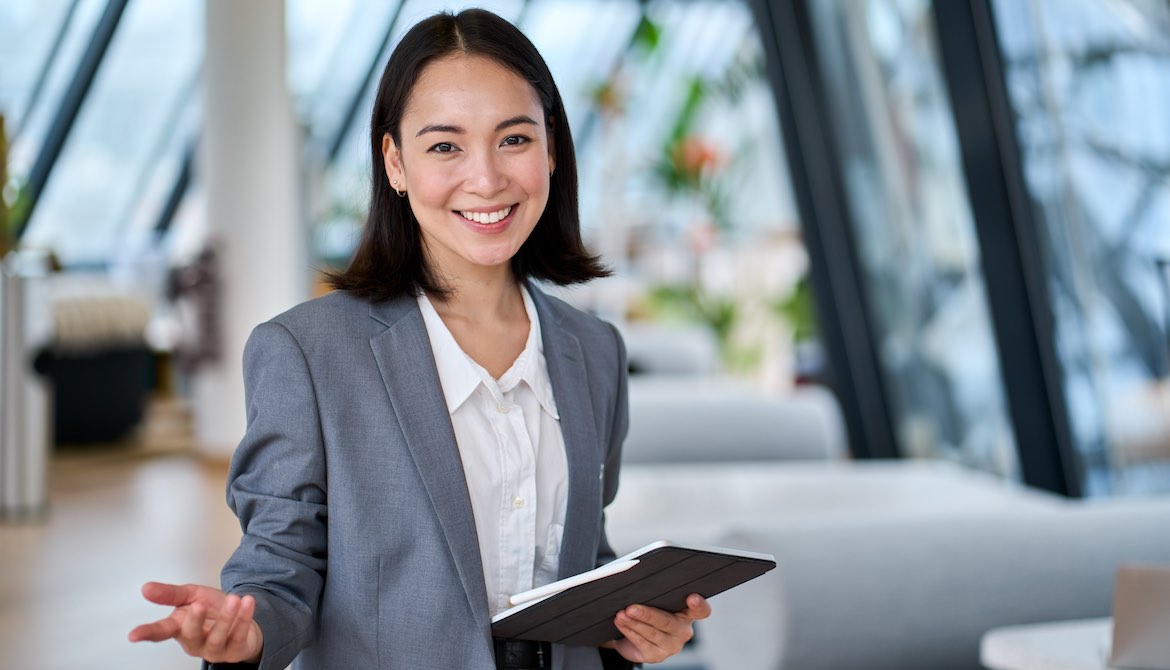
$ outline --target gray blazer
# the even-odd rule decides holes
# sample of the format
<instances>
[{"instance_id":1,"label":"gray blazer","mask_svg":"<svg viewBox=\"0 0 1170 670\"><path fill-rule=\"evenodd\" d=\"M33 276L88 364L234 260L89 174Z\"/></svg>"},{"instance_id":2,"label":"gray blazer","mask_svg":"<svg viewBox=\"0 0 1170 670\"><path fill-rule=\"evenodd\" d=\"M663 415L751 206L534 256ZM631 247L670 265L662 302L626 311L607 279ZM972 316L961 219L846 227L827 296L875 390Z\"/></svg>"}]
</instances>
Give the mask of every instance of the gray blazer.
<instances>
[{"instance_id":1,"label":"gray blazer","mask_svg":"<svg viewBox=\"0 0 1170 670\"><path fill-rule=\"evenodd\" d=\"M300 669L383 668L494 668L488 605L472 510L461 463L421 313L413 297L376 304L337 292L301 305L254 329L243 356L248 425L229 472L228 501L244 529L241 543L222 571L223 590L256 596L256 618L266 637L261 669L279 670L295 660ZM614 558L604 532L603 509L616 495L621 445L627 430L626 365L623 343L613 327L533 288L553 392L560 412L569 472L568 501L560 568L561 577L582 572ZM595 670L603 667L596 648L554 646L554 667L560 670Z\"/></svg>"}]
</instances>

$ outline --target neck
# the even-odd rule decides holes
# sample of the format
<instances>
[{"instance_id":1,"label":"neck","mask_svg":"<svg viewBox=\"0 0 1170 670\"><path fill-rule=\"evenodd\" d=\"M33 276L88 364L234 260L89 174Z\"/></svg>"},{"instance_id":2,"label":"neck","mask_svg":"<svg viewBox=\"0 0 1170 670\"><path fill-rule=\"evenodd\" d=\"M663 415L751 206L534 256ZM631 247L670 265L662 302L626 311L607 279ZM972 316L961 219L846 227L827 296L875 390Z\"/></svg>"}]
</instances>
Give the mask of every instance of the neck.
<instances>
[{"instance_id":1,"label":"neck","mask_svg":"<svg viewBox=\"0 0 1170 670\"><path fill-rule=\"evenodd\" d=\"M510 270L505 266L502 271L475 277L453 276L445 276L441 279L450 292L444 300L431 300L442 317L456 316L473 323L482 323L509 319L525 313L519 284L512 275Z\"/></svg>"}]
</instances>

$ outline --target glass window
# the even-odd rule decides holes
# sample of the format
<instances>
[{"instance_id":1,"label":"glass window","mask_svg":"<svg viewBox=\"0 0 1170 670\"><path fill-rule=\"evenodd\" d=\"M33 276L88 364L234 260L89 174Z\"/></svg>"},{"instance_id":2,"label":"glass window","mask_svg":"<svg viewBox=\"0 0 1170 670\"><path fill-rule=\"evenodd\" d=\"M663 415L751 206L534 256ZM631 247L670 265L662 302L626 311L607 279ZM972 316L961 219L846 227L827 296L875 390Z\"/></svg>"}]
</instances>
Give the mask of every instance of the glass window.
<instances>
[{"instance_id":1,"label":"glass window","mask_svg":"<svg viewBox=\"0 0 1170 670\"><path fill-rule=\"evenodd\" d=\"M1026 179L1043 232L1050 298L1067 401L1087 495L1170 490L1170 122L1170 7L1163 1L1015 0L994 3L1010 100L1014 108Z\"/></svg>"},{"instance_id":2,"label":"glass window","mask_svg":"<svg viewBox=\"0 0 1170 670\"><path fill-rule=\"evenodd\" d=\"M286 9L289 84L298 108L298 115L308 132L310 141L327 148L338 133L354 93L360 86L371 61L377 57L382 38L397 9L397 3L383 0L349 0L325 3L314 0L290 0Z\"/></svg>"},{"instance_id":3,"label":"glass window","mask_svg":"<svg viewBox=\"0 0 1170 670\"><path fill-rule=\"evenodd\" d=\"M66 265L105 263L123 251L134 221L149 222L153 218L139 209L153 205L156 212L165 197L166 187L154 185L173 183L187 139L193 136L198 118L192 105L198 89L198 72L203 50L203 4L197 0L178 0L166 3L130 2L65 146L30 221L23 242L28 246L52 249ZM169 171L173 177L167 180L163 173Z\"/></svg>"},{"instance_id":4,"label":"glass window","mask_svg":"<svg viewBox=\"0 0 1170 670\"><path fill-rule=\"evenodd\" d=\"M792 383L792 348L780 339L810 338L812 320L807 291L795 289L807 266L787 182L773 98L763 72L762 48L746 3L717 0L610 1L606 0L495 0L483 6L518 24L544 53L562 90L578 153L583 230L587 241L620 275L581 301L613 318L670 317L684 297L684 316L716 331L736 371L768 370L764 378L777 386ZM24 244L53 249L67 266L131 262L159 242L154 227L195 144L200 121L198 76L204 48L203 3L198 0L129 3L25 235ZM342 0L337 3L289 0L286 13L288 80L305 132L305 199L315 260L327 266L343 264L353 248L364 216L370 169L366 129L378 78L362 86L372 60L377 72L410 25L439 10L461 8L440 0ZM172 259L187 255L203 234L199 177L195 175L164 245ZM95 25L105 5L101 0L74 0L72 30ZM343 138L339 153L324 167L324 158L338 136ZM362 95L356 118L346 119L354 94ZM44 11L65 12L65 1L41 3ZM389 30L388 48L376 53Z\"/></svg>"},{"instance_id":5,"label":"glass window","mask_svg":"<svg viewBox=\"0 0 1170 670\"><path fill-rule=\"evenodd\" d=\"M877 350L890 402L896 438L903 456L947 459L1015 478L1020 476L986 296L974 226L967 198L955 129L940 67L930 3L925 0L837 0L809 3L843 176Z\"/></svg>"},{"instance_id":6,"label":"glass window","mask_svg":"<svg viewBox=\"0 0 1170 670\"><path fill-rule=\"evenodd\" d=\"M582 230L587 242L618 274L613 280L596 282L573 294L577 303L614 319L684 318L716 331L730 368L779 387L792 382L792 329L808 337L811 312L789 301L807 266L788 183L773 96L765 76L762 47L747 3L716 0L665 0L654 2L578 0L549 0L529 3L492 3L486 7L519 24L548 62L565 101L578 159ZM314 226L316 254L327 263L343 263L353 248L364 212L370 165L366 136L368 120L365 115L355 120L327 177L330 202ZM410 0L404 8L390 48L412 23L440 8L434 0ZM361 109L371 108L372 89ZM807 303L806 291L796 294Z\"/></svg>"},{"instance_id":7,"label":"glass window","mask_svg":"<svg viewBox=\"0 0 1170 670\"><path fill-rule=\"evenodd\" d=\"M40 149L47 131L106 4L103 0L17 0L0 4L0 112L6 116L6 128L11 144L9 158L10 176L21 181L26 177Z\"/></svg>"},{"instance_id":8,"label":"glass window","mask_svg":"<svg viewBox=\"0 0 1170 670\"><path fill-rule=\"evenodd\" d=\"M372 55L378 63L375 75L366 87L356 115L346 128L331 131L344 133L338 154L320 178L321 186L314 189L315 202L311 206L311 252L317 260L329 266L342 266L355 247L367 206L371 164L368 144L369 113L372 108L381 70L393 49L411 26L427 16L443 10L459 11L463 6L453 7L442 0L404 0L384 53ZM520 15L523 3L518 0L498 0L474 4L514 21ZM354 77L352 85L343 90L346 102L359 82L358 78L365 73L367 62L352 65L358 72L346 74ZM389 12L377 28L380 37L387 29L394 12Z\"/></svg>"}]
</instances>

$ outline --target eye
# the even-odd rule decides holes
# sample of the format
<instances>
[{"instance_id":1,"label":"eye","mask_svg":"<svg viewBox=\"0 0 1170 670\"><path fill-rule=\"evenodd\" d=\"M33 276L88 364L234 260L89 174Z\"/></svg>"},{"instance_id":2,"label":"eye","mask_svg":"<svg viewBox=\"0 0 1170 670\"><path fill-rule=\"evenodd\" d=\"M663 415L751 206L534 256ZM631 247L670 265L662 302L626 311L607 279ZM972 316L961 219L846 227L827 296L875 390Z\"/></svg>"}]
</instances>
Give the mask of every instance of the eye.
<instances>
[{"instance_id":1,"label":"eye","mask_svg":"<svg viewBox=\"0 0 1170 670\"><path fill-rule=\"evenodd\" d=\"M529 137L522 135L510 135L503 140L500 146L518 146L526 144L532 141Z\"/></svg>"},{"instance_id":2,"label":"eye","mask_svg":"<svg viewBox=\"0 0 1170 670\"><path fill-rule=\"evenodd\" d=\"M454 144L446 142L442 142L432 146L428 151L438 153L451 153L457 151L458 149Z\"/></svg>"}]
</instances>

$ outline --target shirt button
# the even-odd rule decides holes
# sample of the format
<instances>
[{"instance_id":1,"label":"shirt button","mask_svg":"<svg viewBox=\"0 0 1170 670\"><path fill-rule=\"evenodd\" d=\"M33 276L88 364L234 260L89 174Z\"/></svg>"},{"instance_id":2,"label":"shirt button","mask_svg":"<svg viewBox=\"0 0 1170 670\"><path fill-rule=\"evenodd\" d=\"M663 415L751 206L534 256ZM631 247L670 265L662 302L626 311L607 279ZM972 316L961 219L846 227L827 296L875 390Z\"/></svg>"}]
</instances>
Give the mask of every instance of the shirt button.
<instances>
[{"instance_id":1,"label":"shirt button","mask_svg":"<svg viewBox=\"0 0 1170 670\"><path fill-rule=\"evenodd\" d=\"M500 405L497 405L497 411L502 414L506 414L510 412L510 407L501 403Z\"/></svg>"},{"instance_id":2,"label":"shirt button","mask_svg":"<svg viewBox=\"0 0 1170 670\"><path fill-rule=\"evenodd\" d=\"M513 498L512 504L515 509L520 509L524 507L526 503L525 498L518 496Z\"/></svg>"}]
</instances>

